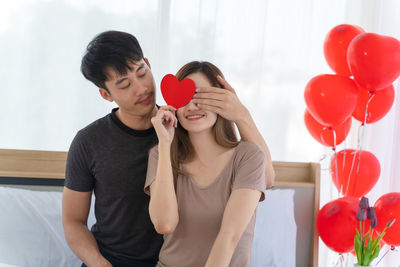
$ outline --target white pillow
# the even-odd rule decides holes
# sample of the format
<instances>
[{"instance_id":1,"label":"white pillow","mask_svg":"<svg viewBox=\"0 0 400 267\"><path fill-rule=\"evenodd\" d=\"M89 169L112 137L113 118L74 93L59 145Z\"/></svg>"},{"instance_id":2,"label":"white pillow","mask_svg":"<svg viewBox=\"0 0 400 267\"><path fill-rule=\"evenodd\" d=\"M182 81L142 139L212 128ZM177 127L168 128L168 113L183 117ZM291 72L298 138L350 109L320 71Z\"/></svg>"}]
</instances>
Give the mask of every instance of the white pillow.
<instances>
[{"instance_id":1,"label":"white pillow","mask_svg":"<svg viewBox=\"0 0 400 267\"><path fill-rule=\"evenodd\" d=\"M62 192L46 192L12 188L0 187L0 265L5 264L19 266L39 266L44 267L49 266L69 266L67 267L81 266L81 261L75 256L66 243L62 225L61 214L61 206ZM93 204L94 202L92 198L92 205L90 214L88 220L89 227L94 223Z\"/></svg>"},{"instance_id":2,"label":"white pillow","mask_svg":"<svg viewBox=\"0 0 400 267\"><path fill-rule=\"evenodd\" d=\"M252 251L252 266L257 267L291 267L296 266L296 238L297 226L295 221L294 208L294 189L275 189L273 190L267 190L265 194L265 200L258 205L256 217L256 223Z\"/></svg>"}]
</instances>

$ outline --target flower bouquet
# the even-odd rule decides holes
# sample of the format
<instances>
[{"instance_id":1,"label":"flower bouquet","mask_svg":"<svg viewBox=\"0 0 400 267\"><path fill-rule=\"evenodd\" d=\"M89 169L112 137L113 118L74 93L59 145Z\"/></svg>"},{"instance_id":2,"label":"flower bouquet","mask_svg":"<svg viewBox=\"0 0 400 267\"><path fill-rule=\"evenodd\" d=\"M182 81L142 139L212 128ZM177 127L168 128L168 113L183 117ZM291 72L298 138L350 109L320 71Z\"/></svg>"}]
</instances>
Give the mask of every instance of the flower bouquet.
<instances>
[{"instance_id":1,"label":"flower bouquet","mask_svg":"<svg viewBox=\"0 0 400 267\"><path fill-rule=\"evenodd\" d=\"M362 197L359 204L359 209L356 216L360 223L359 229L356 228L356 234L354 240L354 249L356 253L357 257L357 264L354 266L370 266L371 262L378 256L381 248L380 246L380 242L385 234L386 229L392 226L395 221L395 219L388 222L383 230L380 235L374 238L374 231L377 225L377 219L375 209L374 207L370 207L369 204L368 198ZM367 218L370 222L369 231L365 234L365 222Z\"/></svg>"}]
</instances>

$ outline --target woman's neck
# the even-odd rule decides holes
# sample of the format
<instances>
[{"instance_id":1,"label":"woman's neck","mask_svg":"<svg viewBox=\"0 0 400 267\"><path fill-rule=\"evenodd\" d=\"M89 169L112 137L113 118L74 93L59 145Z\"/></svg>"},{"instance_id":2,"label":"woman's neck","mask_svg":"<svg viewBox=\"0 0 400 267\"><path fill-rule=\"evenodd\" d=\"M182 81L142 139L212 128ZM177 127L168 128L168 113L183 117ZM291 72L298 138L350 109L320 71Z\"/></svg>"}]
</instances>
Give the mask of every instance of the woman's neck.
<instances>
[{"instance_id":1,"label":"woman's neck","mask_svg":"<svg viewBox=\"0 0 400 267\"><path fill-rule=\"evenodd\" d=\"M194 160L199 161L204 165L208 165L208 163L214 159L219 155L227 150L225 147L223 147L216 142L214 135L210 129L209 131L205 131L198 133L189 133L189 137L195 151L195 156Z\"/></svg>"}]
</instances>

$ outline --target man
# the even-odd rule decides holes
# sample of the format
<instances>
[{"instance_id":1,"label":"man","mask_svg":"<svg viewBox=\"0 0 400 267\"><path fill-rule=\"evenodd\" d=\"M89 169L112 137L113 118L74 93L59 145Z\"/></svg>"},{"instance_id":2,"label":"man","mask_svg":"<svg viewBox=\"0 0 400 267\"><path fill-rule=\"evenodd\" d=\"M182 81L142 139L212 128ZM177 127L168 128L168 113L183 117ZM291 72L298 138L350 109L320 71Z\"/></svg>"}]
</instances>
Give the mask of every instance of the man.
<instances>
[{"instance_id":1,"label":"man","mask_svg":"<svg viewBox=\"0 0 400 267\"><path fill-rule=\"evenodd\" d=\"M157 137L150 120L157 112L158 108L155 103L155 83L148 59L144 58L142 50L136 38L128 33L113 31L109 31L100 34L91 41L82 60L81 70L84 76L98 87L101 98L117 104L118 108L113 109L111 113L95 121L78 132L72 143L68 154L65 185L63 195L63 225L67 242L75 254L85 263L81 266L112 266L117 267L134 266L155 266L163 240L162 236L157 234L150 220L148 209L149 197L143 192L147 166L149 149L157 143ZM246 108L239 101L232 87L225 81L220 79L221 84L229 90L217 91L221 88L199 88L196 97L199 105L215 112L235 122L243 139L255 142L262 147L270 163L266 170L269 186L273 185L274 175L268 149ZM96 222L90 231L87 226L92 190L95 195L95 208Z\"/></svg>"}]
</instances>

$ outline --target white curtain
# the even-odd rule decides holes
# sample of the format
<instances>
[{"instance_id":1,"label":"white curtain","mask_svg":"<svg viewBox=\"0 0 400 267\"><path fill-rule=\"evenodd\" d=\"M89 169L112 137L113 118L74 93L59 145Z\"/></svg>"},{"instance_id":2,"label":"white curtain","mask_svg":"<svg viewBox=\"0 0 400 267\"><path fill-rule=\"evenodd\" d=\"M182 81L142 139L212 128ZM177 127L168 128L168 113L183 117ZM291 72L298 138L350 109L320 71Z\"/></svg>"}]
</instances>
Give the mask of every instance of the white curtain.
<instances>
[{"instance_id":1,"label":"white curtain","mask_svg":"<svg viewBox=\"0 0 400 267\"><path fill-rule=\"evenodd\" d=\"M342 23L356 24L369 31L393 36L400 40L400 2L395 0L338 0L334 1L326 0L162 0L156 1L110 0L16 0L0 2L0 115L0 147L20 149L67 150L72 139L77 131L96 119L108 113L114 105L102 100L95 86L84 79L79 70L81 57L88 42L98 33L111 29L130 32L138 38L146 56L150 61L157 85L165 73L174 73L184 64L192 60L208 60L219 66L229 83L234 87L243 103L248 107L270 148L274 161L319 161L323 156L328 155L321 162L325 170L331 151L314 141L305 128L303 120L305 105L303 95L305 85L313 76L324 73L332 73L324 59L322 49L324 37L331 28ZM396 83L396 103L386 118L365 128L364 147L379 157L382 168L382 174L378 184L369 195L372 203L381 195L390 191L400 191L400 124L399 83ZM322 171L321 206L337 197L327 170ZM338 256L325 248L321 241L320 266L335 266ZM378 266L392 267L400 264L400 252L390 252ZM351 134L346 143L347 148L357 148L357 126L355 122ZM164 104L159 90L156 102ZM347 259L349 267L355 259Z\"/></svg>"}]
</instances>

